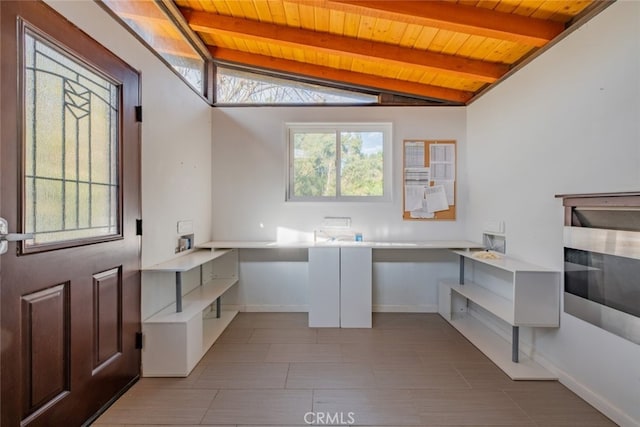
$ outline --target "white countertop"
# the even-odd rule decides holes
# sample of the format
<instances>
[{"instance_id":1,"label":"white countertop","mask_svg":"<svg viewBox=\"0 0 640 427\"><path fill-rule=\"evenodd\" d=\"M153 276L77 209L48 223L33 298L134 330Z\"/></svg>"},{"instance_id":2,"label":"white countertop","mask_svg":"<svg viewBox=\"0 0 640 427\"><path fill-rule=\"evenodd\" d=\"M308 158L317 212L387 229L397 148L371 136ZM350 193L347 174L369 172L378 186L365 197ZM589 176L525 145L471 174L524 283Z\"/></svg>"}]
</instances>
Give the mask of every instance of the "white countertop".
<instances>
[{"instance_id":1,"label":"white countertop","mask_svg":"<svg viewBox=\"0 0 640 427\"><path fill-rule=\"evenodd\" d=\"M498 259L484 259L473 255L477 253L477 251L467 251L455 250L454 253L484 264L490 265L500 269L514 273L517 272L550 272L557 273L557 270L554 270L522 261L508 257L503 254L498 254Z\"/></svg>"},{"instance_id":2,"label":"white countertop","mask_svg":"<svg viewBox=\"0 0 640 427\"><path fill-rule=\"evenodd\" d=\"M281 249L294 248L305 249L319 247L360 247L378 249L462 249L483 248L483 245L475 242L462 240L444 240L422 241L386 242L366 241L360 242L335 240L337 241L315 242L287 242L265 241L212 241L196 245L198 248L217 249L227 248L248 249L266 249L270 248Z\"/></svg>"}]
</instances>

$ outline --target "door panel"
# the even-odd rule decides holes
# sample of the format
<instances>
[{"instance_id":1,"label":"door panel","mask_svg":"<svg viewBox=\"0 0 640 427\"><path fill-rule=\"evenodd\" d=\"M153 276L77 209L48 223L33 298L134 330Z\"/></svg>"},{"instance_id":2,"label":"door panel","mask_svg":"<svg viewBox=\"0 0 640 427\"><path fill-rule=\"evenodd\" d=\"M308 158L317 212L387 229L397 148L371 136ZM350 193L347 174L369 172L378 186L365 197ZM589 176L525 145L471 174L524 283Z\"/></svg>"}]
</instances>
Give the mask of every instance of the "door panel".
<instances>
[{"instance_id":1,"label":"door panel","mask_svg":"<svg viewBox=\"0 0 640 427\"><path fill-rule=\"evenodd\" d=\"M0 257L0 389L1 426L80 426L139 378L141 351L135 348L135 334L140 331L140 244L134 221L140 217L140 162L139 125L135 120L135 106L139 104L139 74L41 1L4 1L0 1L0 55L3 61L0 76L0 216L8 220L10 232L35 233L32 242L9 242L8 252ZM102 112L108 116L109 126L97 123ZM47 124L37 129L32 120L47 120ZM43 85L57 86L58 92L45 92Z\"/></svg>"},{"instance_id":2,"label":"door panel","mask_svg":"<svg viewBox=\"0 0 640 427\"><path fill-rule=\"evenodd\" d=\"M22 317L23 369L24 373L22 386L24 393L23 415L27 416L62 399L69 391L69 359L70 351L69 328L70 309L68 295L69 283L64 283L39 292L22 296Z\"/></svg>"},{"instance_id":3,"label":"door panel","mask_svg":"<svg viewBox=\"0 0 640 427\"><path fill-rule=\"evenodd\" d=\"M106 272L95 275L93 279L94 287L94 337L95 341L94 356L94 373L102 368L120 354L122 350L122 291L121 268L115 268Z\"/></svg>"}]
</instances>

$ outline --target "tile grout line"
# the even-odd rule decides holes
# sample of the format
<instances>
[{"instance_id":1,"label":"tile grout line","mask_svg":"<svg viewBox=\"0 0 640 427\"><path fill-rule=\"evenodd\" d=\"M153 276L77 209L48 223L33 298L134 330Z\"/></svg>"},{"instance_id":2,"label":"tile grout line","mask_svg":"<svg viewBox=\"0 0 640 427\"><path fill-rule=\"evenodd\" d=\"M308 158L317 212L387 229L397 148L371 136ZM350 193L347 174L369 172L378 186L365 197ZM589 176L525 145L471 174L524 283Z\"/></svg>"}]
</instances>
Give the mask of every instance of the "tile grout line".
<instances>
[{"instance_id":1,"label":"tile grout line","mask_svg":"<svg viewBox=\"0 0 640 427\"><path fill-rule=\"evenodd\" d=\"M463 380L468 386L469 391L470 390L474 390L473 386L471 384L467 379L459 370L455 365L454 363L448 363L451 367Z\"/></svg>"},{"instance_id":2,"label":"tile grout line","mask_svg":"<svg viewBox=\"0 0 640 427\"><path fill-rule=\"evenodd\" d=\"M212 408L213 405L221 390L220 389L216 389L213 397L207 408L204 412L198 423L200 425L204 425L202 424L207 414Z\"/></svg>"},{"instance_id":3,"label":"tile grout line","mask_svg":"<svg viewBox=\"0 0 640 427\"><path fill-rule=\"evenodd\" d=\"M249 344L251 343L251 339L253 336L255 332L256 328L250 328L251 330L251 332L247 338L245 344Z\"/></svg>"},{"instance_id":4,"label":"tile grout line","mask_svg":"<svg viewBox=\"0 0 640 427\"><path fill-rule=\"evenodd\" d=\"M288 382L288 378L291 367L291 362L287 363L287 372L285 376L284 385L283 389L287 390L289 389L287 386Z\"/></svg>"},{"instance_id":5,"label":"tile grout line","mask_svg":"<svg viewBox=\"0 0 640 427\"><path fill-rule=\"evenodd\" d=\"M503 389L502 388L499 392L505 395L510 401L514 403L514 404L526 417L526 418L530 420L532 424L532 426L539 426L539 424L531 417L527 411L523 408Z\"/></svg>"}]
</instances>

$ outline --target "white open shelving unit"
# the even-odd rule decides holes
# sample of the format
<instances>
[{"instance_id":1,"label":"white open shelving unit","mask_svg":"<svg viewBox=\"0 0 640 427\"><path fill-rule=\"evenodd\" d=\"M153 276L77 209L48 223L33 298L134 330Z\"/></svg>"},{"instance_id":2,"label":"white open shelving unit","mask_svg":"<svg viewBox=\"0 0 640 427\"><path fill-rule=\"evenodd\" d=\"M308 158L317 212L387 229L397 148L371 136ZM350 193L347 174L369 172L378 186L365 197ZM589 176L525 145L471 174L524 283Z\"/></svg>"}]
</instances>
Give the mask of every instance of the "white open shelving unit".
<instances>
[{"instance_id":1,"label":"white open shelving unit","mask_svg":"<svg viewBox=\"0 0 640 427\"><path fill-rule=\"evenodd\" d=\"M176 301L141 322L144 340L142 354L142 369L144 377L164 377L187 376L237 314L237 311L221 311L220 297L238 282L238 259L237 250L206 250L197 250L162 263L143 269L143 271L176 273ZM186 294L182 293L182 273L200 267L200 285ZM213 262L210 277L203 277L203 265Z\"/></svg>"},{"instance_id":2,"label":"white open shelving unit","mask_svg":"<svg viewBox=\"0 0 640 427\"><path fill-rule=\"evenodd\" d=\"M552 380L558 378L520 351L519 346L519 327L558 327L560 312L560 272L531 264L500 255L498 259L485 259L474 256L478 251L460 250L453 250L460 258L460 276L458 282L441 282L439 289L439 313L514 380ZM470 301L512 327L511 342L476 318L468 309ZM497 279L491 280L492 271L500 275L509 274L510 281ZM481 282L475 282L475 268L482 268Z\"/></svg>"}]
</instances>

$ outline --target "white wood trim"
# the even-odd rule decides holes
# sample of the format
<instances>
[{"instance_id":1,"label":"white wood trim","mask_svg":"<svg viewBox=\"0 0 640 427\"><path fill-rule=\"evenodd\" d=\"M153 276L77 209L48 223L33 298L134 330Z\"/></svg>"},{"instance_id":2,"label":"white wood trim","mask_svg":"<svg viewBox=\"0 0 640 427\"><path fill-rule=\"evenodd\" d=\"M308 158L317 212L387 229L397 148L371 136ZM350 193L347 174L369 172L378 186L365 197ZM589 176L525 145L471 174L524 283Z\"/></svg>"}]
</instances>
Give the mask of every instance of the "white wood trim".
<instances>
[{"instance_id":1,"label":"white wood trim","mask_svg":"<svg viewBox=\"0 0 640 427\"><path fill-rule=\"evenodd\" d=\"M414 305L402 305L380 304L376 304L372 305L372 312L387 313L438 313L438 306L434 304Z\"/></svg>"}]
</instances>

